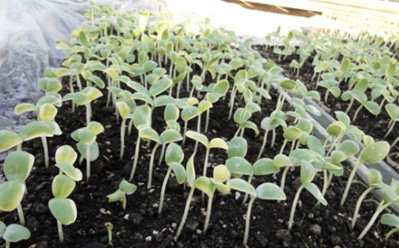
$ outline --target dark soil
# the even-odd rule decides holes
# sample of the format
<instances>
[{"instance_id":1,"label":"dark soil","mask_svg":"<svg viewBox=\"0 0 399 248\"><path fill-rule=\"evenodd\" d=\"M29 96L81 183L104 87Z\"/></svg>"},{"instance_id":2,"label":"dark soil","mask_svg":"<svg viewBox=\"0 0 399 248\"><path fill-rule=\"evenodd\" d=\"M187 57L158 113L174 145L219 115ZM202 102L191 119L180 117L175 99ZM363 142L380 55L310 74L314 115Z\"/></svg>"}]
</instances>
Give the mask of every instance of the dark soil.
<instances>
[{"instance_id":1,"label":"dark soil","mask_svg":"<svg viewBox=\"0 0 399 248\"><path fill-rule=\"evenodd\" d=\"M162 216L157 215L161 187L167 167L165 163L157 166L159 151L155 160L155 166L152 189L146 188L151 147L142 142L139 164L133 181L138 187L137 192L128 197L127 210L123 211L120 203L108 203L106 196L116 190L121 180L129 177L137 134L136 130L126 138L126 147L124 159L119 160L120 126L116 121L113 107L105 107L105 96L93 104L93 120L101 122L105 128L105 132L99 135L100 157L92 163L92 176L89 183L84 180L79 183L70 197L77 203L78 217L76 222L64 228L66 242L64 247L109 247L105 223L109 222L113 223L113 247L179 247L224 248L242 247L246 207L241 205L243 195L233 192L225 197L217 193L214 199L209 231L205 237L201 233L205 219L205 208L201 205L200 192L196 191L185 227L179 240L175 242L173 238L181 219L189 188L177 184L173 177L169 180L166 193L164 210ZM292 201L298 185L299 169L289 172L285 189L287 201L280 202L256 200L252 212L251 229L248 243L250 247L399 247L399 243L397 234L387 242L383 237L389 229L376 223L361 242L356 239L378 205L371 199L366 199L360 211L361 215L355 230L351 230L350 223L356 200L365 188L359 184L354 184L344 208L338 206L347 177L335 178L327 194L328 206L316 205L316 200L306 192L302 192L295 216L295 225L291 231L286 230ZM48 209L48 201L52 198L51 187L52 178L59 173L52 159L50 169L45 170L40 139L24 143L23 149L36 155L35 167L26 183L29 193L22 202L28 226L32 234L31 239L11 245L12 247L31 248L60 247L55 220ZM75 143L68 134L85 125L85 109L80 106L74 114L70 110L70 103L65 103L59 111L57 120L63 131L63 135L48 139L50 154L54 154L58 147L65 144L75 147ZM236 123L228 120L227 97L214 105L211 112L210 131L206 134L209 139L216 137L231 139L237 129ZM251 163L255 162L263 137L263 130L258 138L252 131L245 131L249 149L246 157ZM272 100L262 102L262 113L255 114L251 119L258 125L265 116L269 116L274 109L277 97L275 92L271 92ZM227 157L225 150L211 150L210 161L211 168L224 163ZM155 109L153 117L153 128L159 131L164 129L163 108ZM278 131L275 148L266 148L263 156L272 158L278 153L283 140L281 130ZM195 162L198 175L202 173L201 169L206 149L200 145ZM0 219L9 224L18 222L17 212L0 213ZM252 181L255 186L265 182L279 182L279 174L276 179L271 176L257 177ZM184 162L191 156L194 142L188 139L184 149L186 156ZM196 130L195 121L189 121L189 128ZM320 186L322 182L321 176L316 176L315 182ZM80 169L85 173L85 166L76 164ZM207 174L211 175L210 167Z\"/></svg>"},{"instance_id":2,"label":"dark soil","mask_svg":"<svg viewBox=\"0 0 399 248\"><path fill-rule=\"evenodd\" d=\"M383 107L380 114L377 117L364 108L362 108L355 120L351 120L351 124L358 127L367 134L371 135L376 140L385 140L391 144L392 144L399 135L399 128L397 128L398 124L386 138L385 135L388 129L388 124L391 119ZM312 64L314 58L310 56L301 69L298 77L293 73L293 69L289 65L293 59L299 60L299 55L294 54L280 60L278 60L278 55L273 53L273 47L265 48L267 47L258 45L258 46L253 47L264 56L275 61L278 65L284 69L284 74L288 77L295 80L298 79L305 84L308 90L316 90L316 80L312 80L314 66ZM321 100L318 104L335 119L335 114L334 112L339 110L345 112L349 105L349 101L344 101L329 94L328 101L324 102L324 98L326 91L323 87L318 87L316 91L320 91ZM391 149L390 157L391 161L386 161L393 166L398 168L399 164L393 161L398 161L399 157L399 142L393 147ZM355 101L347 115L353 117L357 109L361 104ZM345 81L340 83L341 92L347 90ZM381 96L376 102L380 105ZM368 93L368 98L370 99L369 92L365 92Z\"/></svg>"}]
</instances>

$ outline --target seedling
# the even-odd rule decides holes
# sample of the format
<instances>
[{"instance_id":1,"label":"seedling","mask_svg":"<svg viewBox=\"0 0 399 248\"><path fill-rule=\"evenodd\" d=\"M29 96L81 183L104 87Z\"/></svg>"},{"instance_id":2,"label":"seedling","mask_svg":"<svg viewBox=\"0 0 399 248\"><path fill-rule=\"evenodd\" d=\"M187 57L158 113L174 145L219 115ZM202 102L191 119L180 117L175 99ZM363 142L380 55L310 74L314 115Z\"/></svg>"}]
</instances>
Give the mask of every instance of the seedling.
<instances>
[{"instance_id":1,"label":"seedling","mask_svg":"<svg viewBox=\"0 0 399 248\"><path fill-rule=\"evenodd\" d=\"M297 140L301 137L302 133L302 132L299 128L291 126L290 126L284 131L283 138L284 136L284 141L282 145L280 150L280 154L282 154L286 145L288 142L292 142L291 147L291 151L292 151L296 141ZM299 144L299 141L298 142Z\"/></svg>"},{"instance_id":2,"label":"seedling","mask_svg":"<svg viewBox=\"0 0 399 248\"><path fill-rule=\"evenodd\" d=\"M394 228L387 233L385 237L387 239L393 234L399 231L399 217L393 214L387 214L389 213L385 214L381 217L380 222L381 224L388 225L394 227Z\"/></svg>"},{"instance_id":3,"label":"seedling","mask_svg":"<svg viewBox=\"0 0 399 248\"><path fill-rule=\"evenodd\" d=\"M109 222L105 223L105 225L107 230L108 236L108 245L112 246L113 245L112 242L113 239L112 238L113 235L112 234L113 224L110 222Z\"/></svg>"},{"instance_id":4,"label":"seedling","mask_svg":"<svg viewBox=\"0 0 399 248\"><path fill-rule=\"evenodd\" d=\"M168 180L172 171L173 171L176 177L178 183L181 184L185 182L186 180L186 172L185 168L181 165L182 160L184 159L184 155L183 151L180 146L174 143L170 143L167 148L165 158L167 166L168 164L168 169L162 185L160 197L160 201L158 211L159 216L162 212L163 205L165 192Z\"/></svg>"},{"instance_id":5,"label":"seedling","mask_svg":"<svg viewBox=\"0 0 399 248\"><path fill-rule=\"evenodd\" d=\"M21 183L25 186L25 192L26 190L26 185L25 181L28 177L32 169L34 162L34 156L29 153L21 151L16 151L11 153L6 157L3 168L4 174L8 181L13 181L13 180L17 181ZM25 225L25 220L22 208L20 202L17 207L19 217L21 225Z\"/></svg>"},{"instance_id":6,"label":"seedling","mask_svg":"<svg viewBox=\"0 0 399 248\"><path fill-rule=\"evenodd\" d=\"M204 98L212 104L216 102L222 97L226 94L229 88L229 82L226 80L220 80L222 81L218 81L212 88L211 92L208 92ZM204 133L208 132L209 121L210 115L210 109L207 109L206 112L206 119Z\"/></svg>"},{"instance_id":7,"label":"seedling","mask_svg":"<svg viewBox=\"0 0 399 248\"><path fill-rule=\"evenodd\" d=\"M135 152L134 159L132 167L132 170L129 179L131 182L133 178L136 170L137 164L139 157L140 146L141 138L140 133L140 129L147 126L151 126L152 111L150 107L147 105L142 105L138 107L137 107L133 115L134 126L139 130L137 140L135 147Z\"/></svg>"},{"instance_id":8,"label":"seedling","mask_svg":"<svg viewBox=\"0 0 399 248\"><path fill-rule=\"evenodd\" d=\"M391 206L392 205L397 203L399 198L397 193L399 188L399 184L397 180L392 179L391 185L387 185L384 183L380 183L379 186L383 191L383 198L378 205L377 208L374 213L370 220L357 239L361 240L367 233L368 231L374 223L382 211Z\"/></svg>"},{"instance_id":9,"label":"seedling","mask_svg":"<svg viewBox=\"0 0 399 248\"><path fill-rule=\"evenodd\" d=\"M116 202L121 201L123 210L126 210L127 202L126 195L130 195L134 193L137 189L137 186L128 182L129 181L124 180L123 179L119 185L119 189L113 193L108 195L107 194L108 202Z\"/></svg>"},{"instance_id":10,"label":"seedling","mask_svg":"<svg viewBox=\"0 0 399 248\"><path fill-rule=\"evenodd\" d=\"M262 121L260 127L265 130L265 132L261 148L258 155L258 159L260 159L261 155L262 155L267 142L268 134L270 130L273 130L273 135L271 145L271 147L273 147L275 142L275 130L278 126L282 126L284 129L288 126L287 125L285 121L287 117L284 112L277 110L276 110L271 113L270 117L265 117Z\"/></svg>"},{"instance_id":11,"label":"seedling","mask_svg":"<svg viewBox=\"0 0 399 248\"><path fill-rule=\"evenodd\" d=\"M198 103L198 100L195 98L189 98L186 102L190 105L188 106L182 110L181 115L182 120L184 121L183 140L183 146L185 143L187 131L188 121L200 115L200 112L197 106L191 106Z\"/></svg>"},{"instance_id":12,"label":"seedling","mask_svg":"<svg viewBox=\"0 0 399 248\"><path fill-rule=\"evenodd\" d=\"M246 222L243 243L246 247L249 235L251 215L252 205L256 198L267 200L276 200L280 201L282 200L286 200L286 196L283 190L276 185L271 183L264 183L260 185L255 189L250 183L245 181L241 179L232 179L227 182L227 185L233 189L250 194L251 198L248 204L246 218Z\"/></svg>"},{"instance_id":13,"label":"seedling","mask_svg":"<svg viewBox=\"0 0 399 248\"><path fill-rule=\"evenodd\" d=\"M74 93L70 93L64 96L63 100L66 101L71 100L77 105L85 105L86 109L86 122L87 126L90 123L92 114L91 106L91 102L92 102L103 95L101 91L94 87L86 87L86 88L79 92Z\"/></svg>"},{"instance_id":14,"label":"seedling","mask_svg":"<svg viewBox=\"0 0 399 248\"><path fill-rule=\"evenodd\" d=\"M49 164L49 160L47 140L46 137L53 137L54 135L58 135L62 134L60 128L56 122L48 120L43 120L41 121L35 121L31 122L26 125L21 129L20 134L24 141L27 141L36 138L40 137L42 142L44 151L45 167L48 168Z\"/></svg>"},{"instance_id":15,"label":"seedling","mask_svg":"<svg viewBox=\"0 0 399 248\"><path fill-rule=\"evenodd\" d=\"M88 183L91 175L91 171L90 162L96 160L99 155L99 151L98 144L96 141L97 135L103 132L104 128L102 124L94 121L88 124L87 127L81 128L73 132L71 136L74 140L78 142L77 147L81 155L81 160L86 158L86 179Z\"/></svg>"},{"instance_id":16,"label":"seedling","mask_svg":"<svg viewBox=\"0 0 399 248\"><path fill-rule=\"evenodd\" d=\"M327 201L325 200L316 184L312 183L313 180L316 173L314 168L312 164L305 160L302 160L301 165L301 170L300 175L301 185L298 189L296 193L292 204L289 221L288 224L288 230L291 230L293 223L295 212L296 206L298 202L300 195L301 191L305 188L310 193L320 202L324 205L327 205Z\"/></svg>"},{"instance_id":17,"label":"seedling","mask_svg":"<svg viewBox=\"0 0 399 248\"><path fill-rule=\"evenodd\" d=\"M230 95L230 100L229 107L230 105L229 115L228 119L231 119L233 111L235 98L237 90L240 92L244 92L245 88L245 84L248 80L248 72L244 70L240 70L235 76L234 79L234 83L233 88Z\"/></svg>"},{"instance_id":18,"label":"seedling","mask_svg":"<svg viewBox=\"0 0 399 248\"><path fill-rule=\"evenodd\" d=\"M399 107L396 105L391 103L385 105L385 109L390 117L391 119L389 122L388 126L388 130L385 135L384 138L385 138L390 134L394 127L396 123L399 119Z\"/></svg>"},{"instance_id":19,"label":"seedling","mask_svg":"<svg viewBox=\"0 0 399 248\"><path fill-rule=\"evenodd\" d=\"M180 134L180 133L175 130L172 129L166 130L159 135L158 134L155 130L150 127L144 127L139 130L139 136L143 138L142 139L155 141L155 145L153 148L151 155L149 167L149 176L148 180L147 189L151 188L152 182L152 178L153 166L155 154L160 144L167 144L173 142L180 141L182 138Z\"/></svg>"},{"instance_id":20,"label":"seedling","mask_svg":"<svg viewBox=\"0 0 399 248\"><path fill-rule=\"evenodd\" d=\"M380 141L369 145L364 148L360 154L359 158L358 158L356 163L353 168L347 182L344 193L341 200L340 205L341 207L344 204L348 193L355 174L361 164L365 163L366 164L372 164L380 162L380 161L386 157L389 152L390 148L389 144L385 141Z\"/></svg>"},{"instance_id":21,"label":"seedling","mask_svg":"<svg viewBox=\"0 0 399 248\"><path fill-rule=\"evenodd\" d=\"M21 225L17 224L13 224L6 226L1 220L0 222L0 237L2 237L6 242L5 246L6 248L10 248L11 247L11 243L15 243L20 241L29 239L31 235L30 231L25 227Z\"/></svg>"},{"instance_id":22,"label":"seedling","mask_svg":"<svg viewBox=\"0 0 399 248\"><path fill-rule=\"evenodd\" d=\"M133 118L133 114L131 114L132 111L128 104L122 101L118 102L117 101L116 105L120 114L122 118L120 134L121 136L121 142L120 155L120 159L122 159L124 154L125 140L126 123L127 119L131 119Z\"/></svg>"},{"instance_id":23,"label":"seedling","mask_svg":"<svg viewBox=\"0 0 399 248\"><path fill-rule=\"evenodd\" d=\"M206 174L208 165L208 161L210 149L215 148L220 148L225 150L229 149L227 143L223 140L219 138L214 138L210 142L206 136L196 132L192 131L187 131L186 135L190 138L195 140L203 144L206 148L206 152L204 162L203 171L203 175L205 178ZM196 151L192 152L195 156L196 152Z\"/></svg>"},{"instance_id":24,"label":"seedling","mask_svg":"<svg viewBox=\"0 0 399 248\"><path fill-rule=\"evenodd\" d=\"M189 187L191 187L191 189L188 196L182 218L176 233L175 239L176 241L179 237L186 221L192 198L196 187L195 186L196 176L194 164L194 158L195 154L190 157L191 158L187 161L186 168L186 182Z\"/></svg>"},{"instance_id":25,"label":"seedling","mask_svg":"<svg viewBox=\"0 0 399 248\"><path fill-rule=\"evenodd\" d=\"M206 217L203 231L203 235L206 235L209 223L211 213L213 196L216 189L223 194L228 194L230 191L230 187L224 184L230 177L230 171L223 165L219 165L214 168L213 177L214 178L210 178L203 176L200 177L195 180L195 187L207 194L208 198L207 214Z\"/></svg>"},{"instance_id":26,"label":"seedling","mask_svg":"<svg viewBox=\"0 0 399 248\"><path fill-rule=\"evenodd\" d=\"M374 169L369 169L369 185L368 189L364 191L360 197L358 198L355 209L352 219L351 225L352 229L354 228L357 220L359 211L362 203L368 193L375 189L379 187L379 186L382 182L382 176L380 172Z\"/></svg>"}]
</instances>

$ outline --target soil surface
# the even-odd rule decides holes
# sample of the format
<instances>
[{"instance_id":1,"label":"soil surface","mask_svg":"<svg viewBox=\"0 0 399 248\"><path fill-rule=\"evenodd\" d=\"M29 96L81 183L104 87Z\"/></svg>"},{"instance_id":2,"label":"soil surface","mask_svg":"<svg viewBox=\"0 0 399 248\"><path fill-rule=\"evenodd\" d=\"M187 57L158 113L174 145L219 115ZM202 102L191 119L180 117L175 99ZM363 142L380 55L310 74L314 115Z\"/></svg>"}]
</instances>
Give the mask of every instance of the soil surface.
<instances>
[{"instance_id":1,"label":"soil surface","mask_svg":"<svg viewBox=\"0 0 399 248\"><path fill-rule=\"evenodd\" d=\"M137 192L127 198L127 208L124 212L120 203L108 203L106 196L116 190L121 180L129 177L137 134L134 128L132 134L126 137L126 146L124 159L119 160L120 126L116 121L113 107L106 107L106 94L93 104L93 120L101 122L106 130L97 139L100 149L100 157L92 163L92 175L88 184L84 179L79 183L70 197L76 202L78 213L77 222L64 227L65 239L65 247L84 247L88 248L115 247L177 247L222 248L243 247L242 242L245 223L246 206L242 205L243 194L234 191L225 196L217 193L214 198L209 230L206 236L202 235L206 209L201 203L201 192L195 192L185 227L179 240L174 240L174 236L182 216L188 193L190 189L177 183L174 177L170 177L166 191L164 210L161 216L157 215L161 187L167 168L164 162L158 167L159 151L156 155L152 189L146 190L148 166L153 143L148 147L146 142L142 142L138 167L133 181L138 187ZM366 188L359 183L354 183L344 207L340 207L339 203L347 178L348 170L342 178L334 178L326 196L328 206L319 205L311 195L304 191L301 195L294 219L295 223L291 231L286 230L292 202L296 191L299 186L299 168L288 173L285 190L288 200L280 202L256 200L253 206L250 233L248 243L249 247L378 247L399 247L398 235L394 235L388 241L383 238L389 229L385 226L376 223L361 242L356 239L376 209L377 203L368 197L362 205L358 222L354 230L350 229L350 222L357 199ZM38 139L24 143L23 149L35 155L36 161L32 172L26 183L29 194L24 199L22 203L28 226L32 234L30 239L12 245L12 247L33 248L60 247L55 220L48 209L48 201L52 198L51 187L52 179L59 173L52 159L50 169L44 169L41 141ZM75 113L71 113L71 105L67 102L59 110L57 121L63 131L62 135L48 139L50 155L53 155L59 146L68 144L76 148L76 144L68 134L85 125L85 107L78 107ZM211 109L211 119L209 132L205 134L209 139L217 137L227 140L232 139L237 129L235 122L227 120L229 95L220 101ZM246 131L244 135L249 147L246 159L252 163L255 162L262 142L264 130L256 138L253 131ZM250 119L259 126L263 118L270 115L276 105L277 93L271 91L272 100L263 101L261 106L262 112L254 114ZM223 150L213 149L210 154L208 176L212 174L212 167L225 163L228 154ZM163 108L155 108L153 116L153 128L159 132L164 130ZM283 142L281 129L278 129L275 147L266 149L262 156L272 158L278 153ZM202 174L202 166L205 154L204 146L200 145L195 157L196 175ZM0 219L9 224L18 222L17 212L0 213ZM253 186L266 182L279 183L280 175L275 178L271 176L257 177L253 179ZM183 148L185 153L184 165L192 153L194 142L188 138L186 144ZM113 246L107 244L109 239L105 225L108 221L113 224ZM323 178L318 174L313 182L321 186ZM189 129L196 130L196 121L189 121ZM81 165L75 164L85 174L85 162ZM289 151L289 144L284 153ZM236 108L243 104L237 103ZM187 95L184 91L181 96Z\"/></svg>"}]
</instances>

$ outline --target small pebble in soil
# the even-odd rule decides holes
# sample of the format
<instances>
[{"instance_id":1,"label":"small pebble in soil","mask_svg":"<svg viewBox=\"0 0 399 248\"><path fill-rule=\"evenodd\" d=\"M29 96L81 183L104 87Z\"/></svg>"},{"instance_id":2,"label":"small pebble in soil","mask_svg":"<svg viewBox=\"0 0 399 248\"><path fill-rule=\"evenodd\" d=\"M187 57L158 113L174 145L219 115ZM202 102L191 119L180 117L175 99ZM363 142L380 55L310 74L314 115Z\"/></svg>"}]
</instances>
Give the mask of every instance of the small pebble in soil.
<instances>
[{"instance_id":1,"label":"small pebble in soil","mask_svg":"<svg viewBox=\"0 0 399 248\"><path fill-rule=\"evenodd\" d=\"M146 242L151 242L152 240L152 236L147 236L145 239Z\"/></svg>"},{"instance_id":2,"label":"small pebble in soil","mask_svg":"<svg viewBox=\"0 0 399 248\"><path fill-rule=\"evenodd\" d=\"M47 241L40 241L33 247L38 248L47 248L48 246L48 245Z\"/></svg>"},{"instance_id":3,"label":"small pebble in soil","mask_svg":"<svg viewBox=\"0 0 399 248\"><path fill-rule=\"evenodd\" d=\"M133 213L129 215L129 219L133 225L134 226L139 226L141 223L143 219L142 215L138 213Z\"/></svg>"},{"instance_id":4,"label":"small pebble in soil","mask_svg":"<svg viewBox=\"0 0 399 248\"><path fill-rule=\"evenodd\" d=\"M332 226L327 226L327 228L326 228L328 233L332 234L336 233L336 227Z\"/></svg>"},{"instance_id":5,"label":"small pebble in soil","mask_svg":"<svg viewBox=\"0 0 399 248\"><path fill-rule=\"evenodd\" d=\"M309 219L313 219L314 218L314 214L313 213L309 213L307 217Z\"/></svg>"},{"instance_id":6,"label":"small pebble in soil","mask_svg":"<svg viewBox=\"0 0 399 248\"><path fill-rule=\"evenodd\" d=\"M187 221L185 225L186 228L193 232L193 231L197 230L197 229L199 225L199 223L195 221Z\"/></svg>"},{"instance_id":7,"label":"small pebble in soil","mask_svg":"<svg viewBox=\"0 0 399 248\"><path fill-rule=\"evenodd\" d=\"M234 230L230 230L229 235L230 238L234 239L238 237L238 233Z\"/></svg>"},{"instance_id":8,"label":"small pebble in soil","mask_svg":"<svg viewBox=\"0 0 399 248\"><path fill-rule=\"evenodd\" d=\"M136 233L133 234L133 239L141 241L142 239L143 241L143 237L144 238L142 234L136 232Z\"/></svg>"},{"instance_id":9,"label":"small pebble in soil","mask_svg":"<svg viewBox=\"0 0 399 248\"><path fill-rule=\"evenodd\" d=\"M289 230L285 229L279 229L281 230L277 230L275 236L276 234L276 238L280 240L289 241L292 239L291 235Z\"/></svg>"},{"instance_id":10,"label":"small pebble in soil","mask_svg":"<svg viewBox=\"0 0 399 248\"><path fill-rule=\"evenodd\" d=\"M258 242L259 242L261 248L262 247L267 247L269 242L267 238L264 236L258 233L255 233L255 237Z\"/></svg>"},{"instance_id":11,"label":"small pebble in soil","mask_svg":"<svg viewBox=\"0 0 399 248\"><path fill-rule=\"evenodd\" d=\"M322 230L321 226L317 224L313 224L309 227L309 231L313 234L316 235L316 236L321 234Z\"/></svg>"},{"instance_id":12,"label":"small pebble in soil","mask_svg":"<svg viewBox=\"0 0 399 248\"><path fill-rule=\"evenodd\" d=\"M331 237L331 241L333 245L337 245L341 243L341 239L336 235L332 235Z\"/></svg>"}]
</instances>

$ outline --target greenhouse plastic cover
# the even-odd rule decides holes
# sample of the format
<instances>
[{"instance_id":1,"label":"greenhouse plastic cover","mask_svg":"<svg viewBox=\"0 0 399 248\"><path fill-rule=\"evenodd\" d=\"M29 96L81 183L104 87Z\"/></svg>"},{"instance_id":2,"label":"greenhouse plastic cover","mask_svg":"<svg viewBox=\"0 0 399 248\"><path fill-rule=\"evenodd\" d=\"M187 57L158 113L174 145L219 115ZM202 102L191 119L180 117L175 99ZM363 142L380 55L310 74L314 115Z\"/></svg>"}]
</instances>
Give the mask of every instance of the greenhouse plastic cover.
<instances>
[{"instance_id":1,"label":"greenhouse plastic cover","mask_svg":"<svg viewBox=\"0 0 399 248\"><path fill-rule=\"evenodd\" d=\"M0 0L0 125L0 129L16 129L27 120L26 114L21 117L14 114L13 109L16 104L23 102L35 103L41 95L37 82L45 68L49 66L58 67L63 58L63 52L55 49L55 39L71 38L71 32L77 28L83 20L83 12L90 7L88 1L68 0ZM234 30L238 35L252 35L248 32L257 33L263 35L276 29L276 24L261 25L263 30L255 29L251 32L249 27L253 27L255 23L265 23L264 14L245 9L233 4L215 0L130 0L124 1L108 0L94 0L95 3L113 4L117 8L122 7L127 10L137 9L157 12L160 6L164 11L173 12L177 20L183 21L186 17L201 19L210 18L212 24ZM240 17L247 12L246 25L238 25L244 22ZM284 20L292 21L284 16Z\"/></svg>"}]
</instances>

